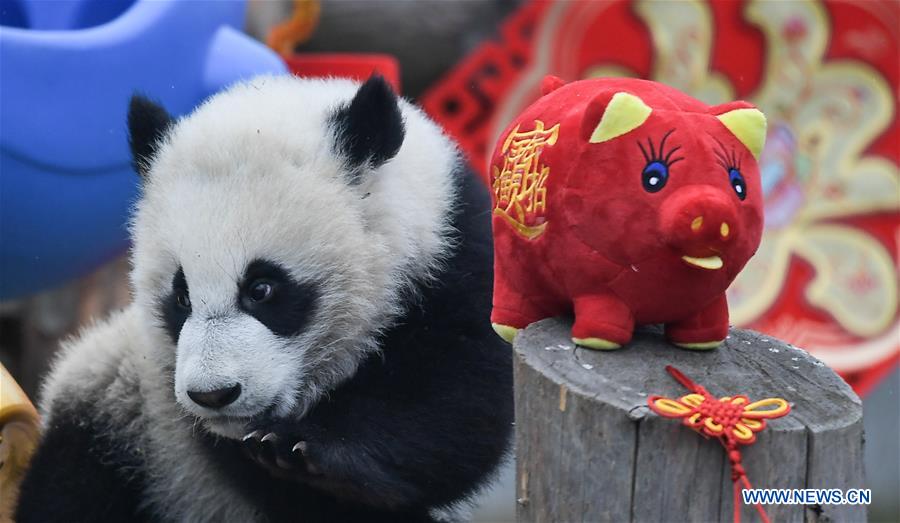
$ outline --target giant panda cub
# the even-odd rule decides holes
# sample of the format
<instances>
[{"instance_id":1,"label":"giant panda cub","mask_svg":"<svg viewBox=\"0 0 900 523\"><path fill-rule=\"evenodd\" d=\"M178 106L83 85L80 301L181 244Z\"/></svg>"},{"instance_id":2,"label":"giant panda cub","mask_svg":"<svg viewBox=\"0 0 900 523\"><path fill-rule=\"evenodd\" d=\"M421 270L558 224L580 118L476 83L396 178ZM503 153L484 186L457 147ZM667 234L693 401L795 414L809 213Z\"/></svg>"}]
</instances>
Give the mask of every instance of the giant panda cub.
<instances>
[{"instance_id":1,"label":"giant panda cub","mask_svg":"<svg viewBox=\"0 0 900 523\"><path fill-rule=\"evenodd\" d=\"M474 176L465 174L455 145L420 111L396 96L380 76L364 82L260 76L213 97L188 116L174 121L163 108L139 96L132 99L128 121L133 157L144 186L131 223L134 304L66 344L41 392L44 434L20 493L17 521L428 521L465 501L491 478L507 449L513 417L510 352L489 325L492 256L487 191Z\"/></svg>"}]
</instances>

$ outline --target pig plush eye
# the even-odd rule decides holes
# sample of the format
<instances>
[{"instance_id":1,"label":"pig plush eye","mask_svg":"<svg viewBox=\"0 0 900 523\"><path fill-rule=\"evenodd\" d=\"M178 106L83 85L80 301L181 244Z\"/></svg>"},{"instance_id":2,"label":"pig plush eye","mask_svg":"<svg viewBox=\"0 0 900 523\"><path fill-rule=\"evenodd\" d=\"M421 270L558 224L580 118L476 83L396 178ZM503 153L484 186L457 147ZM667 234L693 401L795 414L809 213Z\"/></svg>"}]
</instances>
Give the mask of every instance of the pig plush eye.
<instances>
[{"instance_id":1,"label":"pig plush eye","mask_svg":"<svg viewBox=\"0 0 900 523\"><path fill-rule=\"evenodd\" d=\"M740 171L741 165L740 158L733 149L729 150L721 141L716 138L718 149L713 149L719 164L728 174L730 184L741 201L745 200L746 196L747 188L745 180Z\"/></svg>"},{"instance_id":2,"label":"pig plush eye","mask_svg":"<svg viewBox=\"0 0 900 523\"><path fill-rule=\"evenodd\" d=\"M638 140L638 145L647 163L642 172L642 183L643 187L647 192L654 193L660 191L666 184L668 180L670 167L675 163L684 159L683 155L673 159L672 157L682 147L677 146L665 152L666 141L675 129L671 129L661 138L658 149L651 138L647 139L647 148Z\"/></svg>"},{"instance_id":3,"label":"pig plush eye","mask_svg":"<svg viewBox=\"0 0 900 523\"><path fill-rule=\"evenodd\" d=\"M662 189L666 184L669 174L669 170L667 165L661 161L651 161L644 169L642 173L642 180L643 188L648 192L654 193Z\"/></svg>"},{"instance_id":4,"label":"pig plush eye","mask_svg":"<svg viewBox=\"0 0 900 523\"><path fill-rule=\"evenodd\" d=\"M728 171L730 182L734 190L738 196L740 200L744 200L746 197L746 184L744 178L740 172L737 168L730 168Z\"/></svg>"}]
</instances>

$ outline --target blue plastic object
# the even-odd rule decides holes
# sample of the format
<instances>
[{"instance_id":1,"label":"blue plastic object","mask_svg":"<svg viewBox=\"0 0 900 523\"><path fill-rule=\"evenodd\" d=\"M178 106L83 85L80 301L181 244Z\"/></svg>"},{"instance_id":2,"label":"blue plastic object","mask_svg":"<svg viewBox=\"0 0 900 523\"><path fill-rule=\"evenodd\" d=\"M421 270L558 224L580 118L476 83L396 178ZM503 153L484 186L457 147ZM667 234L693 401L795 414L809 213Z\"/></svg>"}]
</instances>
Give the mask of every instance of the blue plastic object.
<instances>
[{"instance_id":1,"label":"blue plastic object","mask_svg":"<svg viewBox=\"0 0 900 523\"><path fill-rule=\"evenodd\" d=\"M196 1L192 0L0 0L0 143L0 301L54 286L84 274L127 248L126 220L138 191L138 180L130 166L125 122L128 102L134 91L158 100L173 114L185 114L205 98L237 80L267 72L285 72L285 65L277 55L235 28L243 25L245 6L244 0Z\"/></svg>"}]
</instances>

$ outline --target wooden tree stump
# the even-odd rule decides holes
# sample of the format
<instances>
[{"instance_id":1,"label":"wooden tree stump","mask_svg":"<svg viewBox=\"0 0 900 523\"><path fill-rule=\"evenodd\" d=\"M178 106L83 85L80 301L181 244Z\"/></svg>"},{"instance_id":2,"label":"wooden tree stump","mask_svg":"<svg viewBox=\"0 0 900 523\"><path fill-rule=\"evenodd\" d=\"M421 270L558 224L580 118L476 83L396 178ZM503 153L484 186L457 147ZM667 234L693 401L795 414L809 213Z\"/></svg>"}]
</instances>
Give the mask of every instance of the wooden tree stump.
<instances>
[{"instance_id":1,"label":"wooden tree stump","mask_svg":"<svg viewBox=\"0 0 900 523\"><path fill-rule=\"evenodd\" d=\"M601 521L732 521L733 507L729 462L721 444L716 439L705 439L676 420L659 417L647 407L647 395L657 394L675 398L689 393L663 369L672 364L718 397L742 393L754 400L779 396L790 403L793 411L785 417L769 421L752 446L742 448L744 466L754 488L864 488L862 404L856 395L832 370L801 349L754 332L734 329L724 345L715 351L697 352L682 350L666 342L659 327L649 327L637 332L631 344L617 351L601 352L575 347L570 339L570 322L556 319L542 321L521 332L515 340L515 376L518 521L596 522ZM866 521L866 505L765 505L772 522ZM759 521L753 505L742 506L742 521Z\"/></svg>"}]
</instances>

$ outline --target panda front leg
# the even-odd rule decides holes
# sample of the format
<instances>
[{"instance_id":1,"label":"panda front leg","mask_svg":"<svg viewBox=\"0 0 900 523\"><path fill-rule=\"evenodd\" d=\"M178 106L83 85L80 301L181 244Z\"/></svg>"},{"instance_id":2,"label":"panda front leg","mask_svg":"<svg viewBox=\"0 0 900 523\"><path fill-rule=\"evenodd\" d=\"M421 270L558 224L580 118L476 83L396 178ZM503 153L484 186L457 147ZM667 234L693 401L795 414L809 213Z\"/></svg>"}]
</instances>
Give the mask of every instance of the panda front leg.
<instances>
[{"instance_id":1,"label":"panda front leg","mask_svg":"<svg viewBox=\"0 0 900 523\"><path fill-rule=\"evenodd\" d=\"M491 332L486 317L488 300L479 307L452 308L469 327L440 326L430 322L450 318L446 309L434 302L424 322L389 335L383 355L371 355L353 378L327 394L302 418L261 419L247 427L250 432L244 445L255 461L276 477L295 480L340 500L346 500L426 520L429 508L447 506L470 495L488 480L490 471L495 470L508 447L513 417L511 350ZM466 291L472 286L460 285L447 287ZM487 298L488 294L482 289L475 294ZM427 329L420 328L422 324L435 326Z\"/></svg>"},{"instance_id":2,"label":"panda front leg","mask_svg":"<svg viewBox=\"0 0 900 523\"><path fill-rule=\"evenodd\" d=\"M314 437L314 433L321 433L321 431L312 431L302 423L294 423L287 420L273 421L256 422L257 428L243 437L241 442L244 451L252 459L275 476L284 479L303 479L310 481L323 480L325 475L317 462L328 461L322 456L324 446L320 437Z\"/></svg>"},{"instance_id":3,"label":"panda front leg","mask_svg":"<svg viewBox=\"0 0 900 523\"><path fill-rule=\"evenodd\" d=\"M340 499L386 509L404 509L416 504L417 493L415 487L399 480L394 472L386 469L378 455L378 449L367 448L355 439L332 431L303 419L298 421L288 420L278 420L256 423L258 427L243 438L242 445L247 454L276 478L301 482Z\"/></svg>"},{"instance_id":4,"label":"panda front leg","mask_svg":"<svg viewBox=\"0 0 900 523\"><path fill-rule=\"evenodd\" d=\"M396 414L382 411L376 404L364 414L357 415L353 407L347 414L347 418L358 421L352 429L333 419L316 419L315 414L299 420L285 419L261 421L251 425L252 431L243 438L242 444L246 453L276 478L300 482L342 500L405 513L420 512L422 521L430 521L426 509L433 504L424 490L424 485L416 481L415 459L409 458L410 444L400 434L388 434L378 429L378 421L371 418L389 419Z\"/></svg>"},{"instance_id":5,"label":"panda front leg","mask_svg":"<svg viewBox=\"0 0 900 523\"><path fill-rule=\"evenodd\" d=\"M142 483L147 479L141 474L146 467L130 436L122 429L126 424L112 426L106 421L97 421L96 406L75 402L53 401L52 416L45 420L45 425L40 444L31 459L19 492L14 520L23 523L57 521L139 521L162 519L162 514L153 513L153 509L142 503ZM120 421L130 416L122 412L116 416L107 416Z\"/></svg>"}]
</instances>

